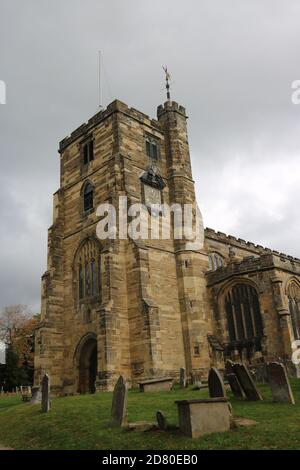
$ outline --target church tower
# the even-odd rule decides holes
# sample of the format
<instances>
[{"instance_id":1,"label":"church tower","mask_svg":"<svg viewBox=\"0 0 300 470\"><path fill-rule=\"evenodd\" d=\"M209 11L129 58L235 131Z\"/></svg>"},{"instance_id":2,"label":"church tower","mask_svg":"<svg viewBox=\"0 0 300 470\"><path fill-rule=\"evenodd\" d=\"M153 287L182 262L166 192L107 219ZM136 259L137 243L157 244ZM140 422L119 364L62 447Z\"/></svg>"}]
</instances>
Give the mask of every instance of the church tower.
<instances>
[{"instance_id":1,"label":"church tower","mask_svg":"<svg viewBox=\"0 0 300 470\"><path fill-rule=\"evenodd\" d=\"M206 284L204 274L208 269L208 257L203 248L188 246L185 239L175 239L173 228L168 238L150 236L133 239L127 236L127 231L120 236L121 222L117 216L116 236L100 240L96 230L100 219L98 209L101 204L111 204L118 215L125 200L128 208L143 203L147 217L152 203L168 206L191 204L195 215L196 204L187 133L187 116L184 108L171 100L158 107L157 119L152 119L143 113L116 100L60 142L60 189L55 193L53 222L48 235L48 268L42 278L42 318L36 337L35 382L38 386L42 373L50 374L52 393L67 394L111 390L121 373L133 387L142 379L166 376L178 377L180 368L184 367L189 375L195 373L205 374L210 364L206 336L211 333L210 314L206 294ZM163 214L157 213L156 218L159 227L164 224ZM133 218L129 208L127 223Z\"/></svg>"}]
</instances>

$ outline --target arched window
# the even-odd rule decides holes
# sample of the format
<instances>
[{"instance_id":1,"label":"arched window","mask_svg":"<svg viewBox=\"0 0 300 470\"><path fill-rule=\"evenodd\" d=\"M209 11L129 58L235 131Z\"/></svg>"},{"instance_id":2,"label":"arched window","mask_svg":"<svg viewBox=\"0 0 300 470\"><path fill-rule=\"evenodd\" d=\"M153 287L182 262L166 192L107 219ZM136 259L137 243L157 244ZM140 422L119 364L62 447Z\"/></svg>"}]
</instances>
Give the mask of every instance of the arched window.
<instances>
[{"instance_id":1,"label":"arched window","mask_svg":"<svg viewBox=\"0 0 300 470\"><path fill-rule=\"evenodd\" d=\"M158 141L154 138L150 136L147 135L145 138L145 143L146 153L153 161L157 161L159 157L159 145Z\"/></svg>"},{"instance_id":2,"label":"arched window","mask_svg":"<svg viewBox=\"0 0 300 470\"><path fill-rule=\"evenodd\" d=\"M300 339L300 285L294 280L289 283L287 290L287 294L289 299L289 309L291 318L291 322L294 336L294 339Z\"/></svg>"},{"instance_id":3,"label":"arched window","mask_svg":"<svg viewBox=\"0 0 300 470\"><path fill-rule=\"evenodd\" d=\"M94 160L94 143L92 138L88 138L90 139L84 143L82 147L83 159L83 164L86 165L89 163L93 160Z\"/></svg>"},{"instance_id":4,"label":"arched window","mask_svg":"<svg viewBox=\"0 0 300 470\"><path fill-rule=\"evenodd\" d=\"M79 300L90 299L94 298L100 295L101 291L100 287L101 285L101 276L100 251L99 246L97 241L92 239L88 239L80 248L76 255L75 262L76 275L78 287L77 286L78 298Z\"/></svg>"},{"instance_id":5,"label":"arched window","mask_svg":"<svg viewBox=\"0 0 300 470\"><path fill-rule=\"evenodd\" d=\"M209 269L213 271L214 271L220 267L223 267L224 265L224 260L222 256L220 254L216 253L212 252L214 253L209 253Z\"/></svg>"},{"instance_id":6,"label":"arched window","mask_svg":"<svg viewBox=\"0 0 300 470\"><path fill-rule=\"evenodd\" d=\"M263 335L263 327L259 303L258 295L255 289L250 284L238 283L233 286L227 293L225 297L225 306L230 342L234 343L239 342L245 342L245 340L251 340L260 339Z\"/></svg>"},{"instance_id":7,"label":"arched window","mask_svg":"<svg viewBox=\"0 0 300 470\"><path fill-rule=\"evenodd\" d=\"M83 208L84 212L91 211L89 210L93 209L94 189L91 183L87 183L84 187L83 196Z\"/></svg>"}]
</instances>

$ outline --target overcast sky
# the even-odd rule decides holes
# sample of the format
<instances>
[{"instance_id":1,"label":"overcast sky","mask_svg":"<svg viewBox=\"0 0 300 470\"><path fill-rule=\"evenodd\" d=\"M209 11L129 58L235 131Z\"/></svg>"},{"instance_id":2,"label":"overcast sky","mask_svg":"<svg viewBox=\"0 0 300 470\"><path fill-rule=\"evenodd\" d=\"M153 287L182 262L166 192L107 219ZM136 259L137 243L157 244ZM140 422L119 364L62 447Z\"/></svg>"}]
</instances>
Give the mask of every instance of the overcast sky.
<instances>
[{"instance_id":1,"label":"overcast sky","mask_svg":"<svg viewBox=\"0 0 300 470\"><path fill-rule=\"evenodd\" d=\"M97 50L102 49L105 69L103 95L105 105L117 98L155 118L157 105L164 101L162 65L167 64L173 79L172 98L186 107L189 117L189 135L192 163L199 205L203 213L205 225L295 256L300 256L299 242L300 228L299 210L300 202L300 107L291 103L291 83L300 77L300 2L296 0L185 0L109 0L0 0L0 79L7 83L7 105L0 105L0 187L1 209L0 254L0 306L23 302L38 312L40 307L40 277L46 268L47 228L52 222L52 194L59 186L58 142L97 111L98 99Z\"/></svg>"}]
</instances>

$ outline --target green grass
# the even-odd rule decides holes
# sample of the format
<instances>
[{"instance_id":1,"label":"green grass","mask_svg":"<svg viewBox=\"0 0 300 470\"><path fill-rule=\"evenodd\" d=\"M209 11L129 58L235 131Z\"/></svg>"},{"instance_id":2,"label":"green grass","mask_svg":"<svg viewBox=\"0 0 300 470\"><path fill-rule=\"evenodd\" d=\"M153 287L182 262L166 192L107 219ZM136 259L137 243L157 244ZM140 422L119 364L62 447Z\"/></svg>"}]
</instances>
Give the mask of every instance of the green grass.
<instances>
[{"instance_id":1,"label":"green grass","mask_svg":"<svg viewBox=\"0 0 300 470\"><path fill-rule=\"evenodd\" d=\"M39 406L21 402L20 397L0 398L0 444L18 449L105 449L109 450L122 449L240 449L300 449L300 380L295 379L291 381L297 405L279 404L272 403L269 387L263 385L259 386L265 400L261 402L243 402L230 397L235 416L257 420L257 425L237 428L228 432L211 434L194 440L180 435L176 427L178 421L175 400L208 396L206 390L197 391L190 389L182 390L177 387L170 392L140 393L136 390L129 391L128 404L128 414L129 422L142 421L146 420L155 422L155 414L158 409L162 410L166 415L171 429L167 432L161 431L138 432L121 429L110 429L109 424L112 393L106 393L53 399L51 413L41 414Z\"/></svg>"}]
</instances>

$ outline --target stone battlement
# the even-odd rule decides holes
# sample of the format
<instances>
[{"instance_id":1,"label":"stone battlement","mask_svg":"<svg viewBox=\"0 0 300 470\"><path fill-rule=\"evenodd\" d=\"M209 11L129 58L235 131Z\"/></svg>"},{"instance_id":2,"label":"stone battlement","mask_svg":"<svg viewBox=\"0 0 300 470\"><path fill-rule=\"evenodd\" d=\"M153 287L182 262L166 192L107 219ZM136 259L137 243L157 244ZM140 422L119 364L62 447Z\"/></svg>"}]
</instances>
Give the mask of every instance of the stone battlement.
<instances>
[{"instance_id":1,"label":"stone battlement","mask_svg":"<svg viewBox=\"0 0 300 470\"><path fill-rule=\"evenodd\" d=\"M150 118L149 116L142 112L141 112L134 108L130 108L129 106L119 100L115 100L108 105L106 109L100 111L90 118L87 122L82 124L76 129L68 136L61 140L59 144L59 152L62 152L64 150L79 137L84 135L90 131L98 124L103 121L116 112L121 112L136 120L157 130L162 131L159 122L155 119Z\"/></svg>"},{"instance_id":2,"label":"stone battlement","mask_svg":"<svg viewBox=\"0 0 300 470\"><path fill-rule=\"evenodd\" d=\"M160 117L160 116L166 112L170 111L174 111L177 112L185 117L186 117L186 112L185 108L174 101L166 101L163 105L159 105L157 109L157 115L159 119Z\"/></svg>"},{"instance_id":3,"label":"stone battlement","mask_svg":"<svg viewBox=\"0 0 300 470\"><path fill-rule=\"evenodd\" d=\"M244 248L255 253L259 255L266 254L271 254L285 261L286 260L291 261L300 265L300 259L289 255L284 254L274 250L256 244L224 233L210 228L205 228L205 237L226 243L230 245L235 246L239 248Z\"/></svg>"},{"instance_id":4,"label":"stone battlement","mask_svg":"<svg viewBox=\"0 0 300 470\"><path fill-rule=\"evenodd\" d=\"M286 258L280 258L272 253L266 253L259 256L248 256L240 261L234 261L223 267L218 268L216 271L207 272L208 286L215 284L236 275L242 276L252 272L257 272L270 269L275 268L292 273L296 275L300 275L300 264Z\"/></svg>"}]
</instances>

